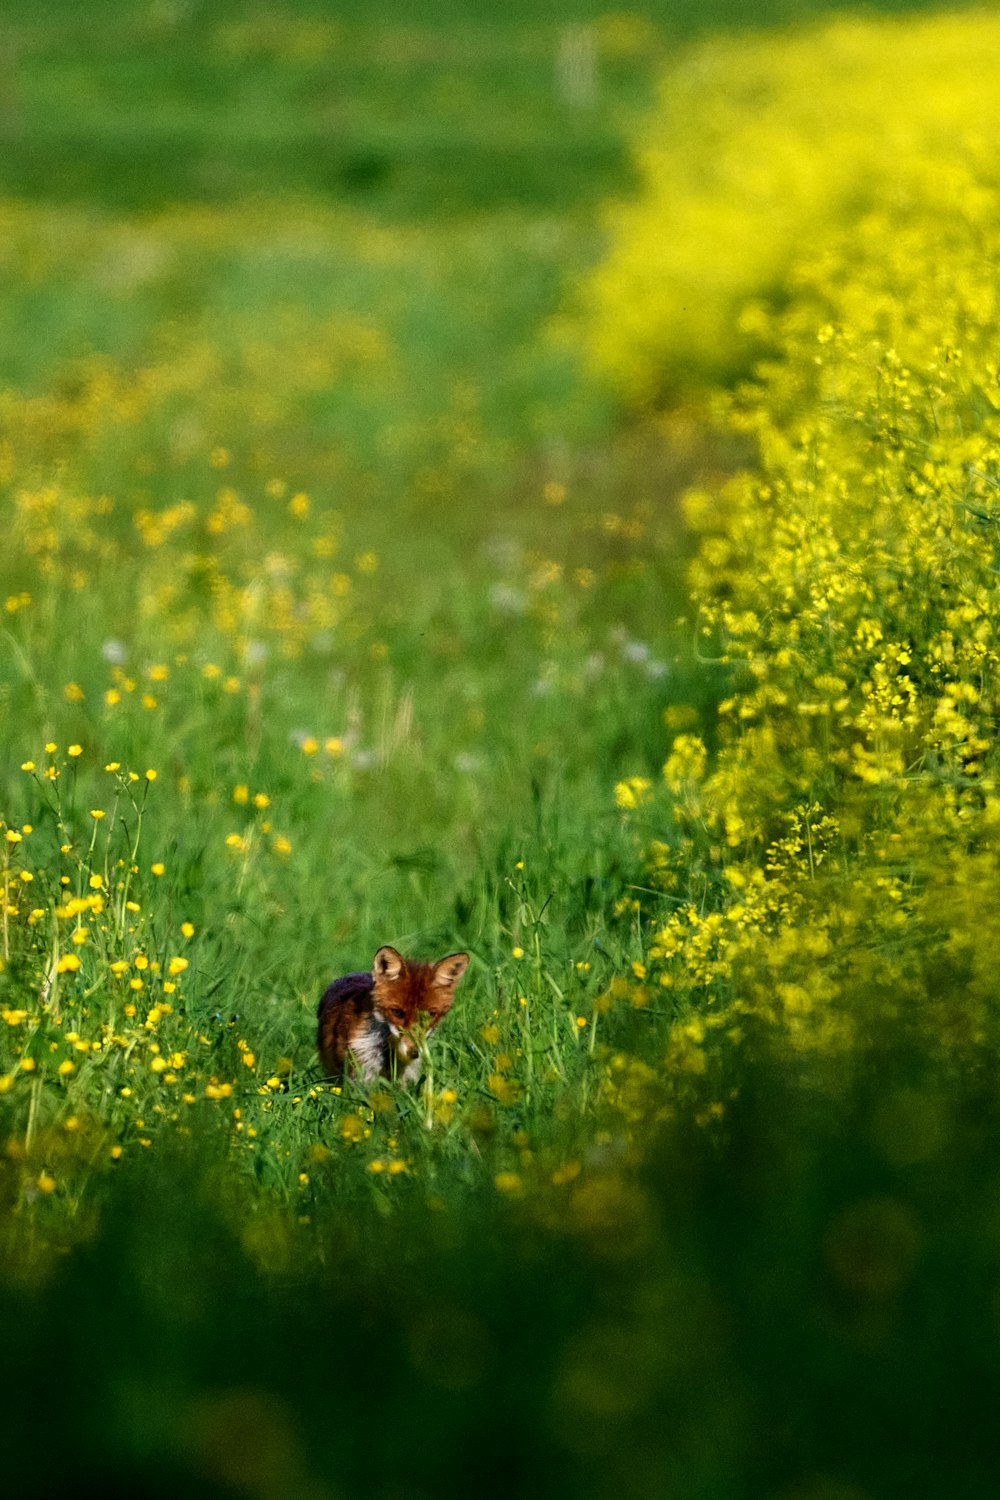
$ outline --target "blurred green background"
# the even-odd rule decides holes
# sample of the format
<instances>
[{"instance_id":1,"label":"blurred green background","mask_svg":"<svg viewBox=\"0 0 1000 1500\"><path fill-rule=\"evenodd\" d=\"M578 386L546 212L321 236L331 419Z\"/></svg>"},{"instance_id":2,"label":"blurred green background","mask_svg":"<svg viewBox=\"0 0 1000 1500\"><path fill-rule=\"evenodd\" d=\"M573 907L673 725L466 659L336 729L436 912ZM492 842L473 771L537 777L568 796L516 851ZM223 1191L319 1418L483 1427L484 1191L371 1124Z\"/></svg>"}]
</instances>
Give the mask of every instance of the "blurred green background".
<instances>
[{"instance_id":1,"label":"blurred green background","mask_svg":"<svg viewBox=\"0 0 1000 1500\"><path fill-rule=\"evenodd\" d=\"M152 0L149 4L99 0L83 5L56 0L42 7L11 0L4 7L0 128L4 142L0 181L5 192L125 208L154 207L177 201L218 202L260 193L326 192L386 215L433 219L477 209L509 207L579 208L625 186L627 152L622 130L630 113L645 106L657 67L687 38L716 28L787 23L842 9L830 0L670 0L617 9L586 0L532 0L462 5L453 0L317 3L240 4L235 0ZM907 11L905 0L885 0L868 10Z\"/></svg>"}]
</instances>

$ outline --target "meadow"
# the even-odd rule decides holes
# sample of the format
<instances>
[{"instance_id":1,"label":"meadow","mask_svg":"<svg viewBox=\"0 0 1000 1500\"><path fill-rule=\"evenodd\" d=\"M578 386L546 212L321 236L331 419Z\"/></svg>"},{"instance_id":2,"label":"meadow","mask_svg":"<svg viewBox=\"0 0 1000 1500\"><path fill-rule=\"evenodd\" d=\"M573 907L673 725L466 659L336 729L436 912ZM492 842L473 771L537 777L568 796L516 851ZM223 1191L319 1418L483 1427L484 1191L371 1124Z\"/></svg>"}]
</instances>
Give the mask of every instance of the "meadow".
<instances>
[{"instance_id":1,"label":"meadow","mask_svg":"<svg viewBox=\"0 0 1000 1500\"><path fill-rule=\"evenodd\" d=\"M11 4L0 29L0 472L5 533L0 555L0 1201L10 1482L27 1494L98 1482L113 1493L407 1498L440 1492L848 1500L993 1493L1000 1319L996 982L997 318L1000 27L986 11L827 19L834 6L663 1L626 14L558 0L498 7L313 5ZM386 943L419 957L468 950L472 964L415 1088L323 1079L314 1047L318 995Z\"/></svg>"}]
</instances>

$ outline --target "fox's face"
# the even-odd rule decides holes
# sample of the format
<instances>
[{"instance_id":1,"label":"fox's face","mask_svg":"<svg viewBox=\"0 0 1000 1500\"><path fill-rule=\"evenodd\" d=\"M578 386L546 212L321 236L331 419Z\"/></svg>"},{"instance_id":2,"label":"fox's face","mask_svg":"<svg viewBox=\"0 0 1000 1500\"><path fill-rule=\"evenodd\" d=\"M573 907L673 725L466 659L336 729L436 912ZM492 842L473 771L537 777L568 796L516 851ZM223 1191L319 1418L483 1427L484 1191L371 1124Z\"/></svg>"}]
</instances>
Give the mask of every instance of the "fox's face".
<instances>
[{"instance_id":1,"label":"fox's face","mask_svg":"<svg viewBox=\"0 0 1000 1500\"><path fill-rule=\"evenodd\" d=\"M386 946L377 951L373 964L373 1002L375 1015L387 1025L395 1040L395 1049L400 1059L409 1062L417 1056L421 1040L430 1034L451 1007L455 988L465 972L469 962L468 954L460 953L449 955L435 962L423 962L404 959L394 948Z\"/></svg>"}]
</instances>

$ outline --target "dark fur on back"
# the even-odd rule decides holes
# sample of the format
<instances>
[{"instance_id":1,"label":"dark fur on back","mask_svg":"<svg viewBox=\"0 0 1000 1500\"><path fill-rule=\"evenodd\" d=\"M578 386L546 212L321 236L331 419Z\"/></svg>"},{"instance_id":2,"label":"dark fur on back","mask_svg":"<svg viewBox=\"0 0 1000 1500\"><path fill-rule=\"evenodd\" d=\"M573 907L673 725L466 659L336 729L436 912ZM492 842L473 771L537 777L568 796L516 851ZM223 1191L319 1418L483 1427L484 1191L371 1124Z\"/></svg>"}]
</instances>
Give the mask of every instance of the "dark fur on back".
<instances>
[{"instance_id":1,"label":"dark fur on back","mask_svg":"<svg viewBox=\"0 0 1000 1500\"><path fill-rule=\"evenodd\" d=\"M329 1076L342 1076L344 1069L344 1063L355 1032L374 1019L374 978L372 973L352 973L335 980L325 991L318 1005L318 1048L325 1073Z\"/></svg>"}]
</instances>

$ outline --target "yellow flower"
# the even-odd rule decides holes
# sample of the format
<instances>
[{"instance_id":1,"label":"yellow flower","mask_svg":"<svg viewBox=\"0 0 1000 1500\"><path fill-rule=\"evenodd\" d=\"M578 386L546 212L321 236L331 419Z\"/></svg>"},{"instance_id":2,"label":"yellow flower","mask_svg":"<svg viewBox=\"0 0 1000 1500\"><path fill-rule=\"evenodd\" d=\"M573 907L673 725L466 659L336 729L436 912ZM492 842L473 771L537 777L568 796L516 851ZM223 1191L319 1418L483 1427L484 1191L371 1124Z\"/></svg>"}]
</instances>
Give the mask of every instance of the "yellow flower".
<instances>
[{"instance_id":1,"label":"yellow flower","mask_svg":"<svg viewBox=\"0 0 1000 1500\"><path fill-rule=\"evenodd\" d=\"M516 1081L508 1080L499 1071L488 1076L487 1085L498 1102L502 1104L515 1104L521 1096L521 1087Z\"/></svg>"},{"instance_id":2,"label":"yellow flower","mask_svg":"<svg viewBox=\"0 0 1000 1500\"><path fill-rule=\"evenodd\" d=\"M615 787L615 800L618 807L624 810L634 810L648 801L652 783L648 778L636 776L619 782Z\"/></svg>"},{"instance_id":3,"label":"yellow flower","mask_svg":"<svg viewBox=\"0 0 1000 1500\"><path fill-rule=\"evenodd\" d=\"M36 1183L38 1190L46 1194L50 1194L55 1190L56 1182L54 1178L47 1172L43 1171L39 1176Z\"/></svg>"},{"instance_id":4,"label":"yellow flower","mask_svg":"<svg viewBox=\"0 0 1000 1500\"><path fill-rule=\"evenodd\" d=\"M59 1065L57 1071L59 1075L67 1077L75 1071L75 1065L70 1059L65 1059Z\"/></svg>"},{"instance_id":5,"label":"yellow flower","mask_svg":"<svg viewBox=\"0 0 1000 1500\"><path fill-rule=\"evenodd\" d=\"M70 757L75 758L79 757L83 752L82 746L78 744L72 744L68 746L67 753Z\"/></svg>"},{"instance_id":6,"label":"yellow flower","mask_svg":"<svg viewBox=\"0 0 1000 1500\"><path fill-rule=\"evenodd\" d=\"M183 957L177 956L170 958L167 965L167 969L168 973L171 977L175 977L183 972L189 965L189 960Z\"/></svg>"},{"instance_id":7,"label":"yellow flower","mask_svg":"<svg viewBox=\"0 0 1000 1500\"><path fill-rule=\"evenodd\" d=\"M57 962L56 967L56 973L74 972L78 971L82 967L81 960L77 954L73 953L68 953L61 956Z\"/></svg>"},{"instance_id":8,"label":"yellow flower","mask_svg":"<svg viewBox=\"0 0 1000 1500\"><path fill-rule=\"evenodd\" d=\"M504 1171L496 1174L494 1179L495 1185L500 1192L510 1195L519 1193L522 1188L522 1179L516 1172Z\"/></svg>"},{"instance_id":9,"label":"yellow flower","mask_svg":"<svg viewBox=\"0 0 1000 1500\"><path fill-rule=\"evenodd\" d=\"M190 921L186 921L181 924L181 932L184 937L189 939L194 936L195 930L194 926Z\"/></svg>"},{"instance_id":10,"label":"yellow flower","mask_svg":"<svg viewBox=\"0 0 1000 1500\"><path fill-rule=\"evenodd\" d=\"M156 780L158 773L156 769L147 769L145 773L145 778L148 783Z\"/></svg>"},{"instance_id":11,"label":"yellow flower","mask_svg":"<svg viewBox=\"0 0 1000 1500\"><path fill-rule=\"evenodd\" d=\"M162 876L165 872L165 867L164 863L158 861L151 865L151 873L157 877Z\"/></svg>"}]
</instances>

